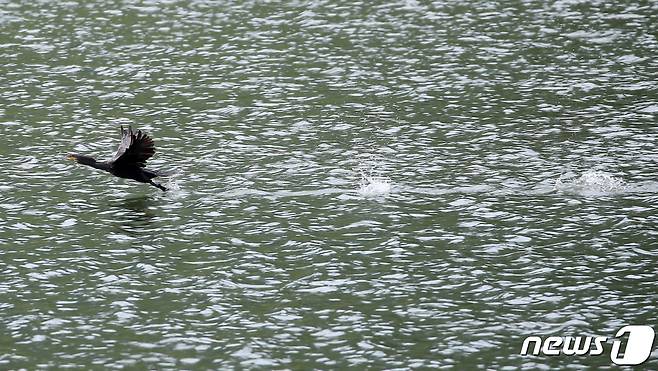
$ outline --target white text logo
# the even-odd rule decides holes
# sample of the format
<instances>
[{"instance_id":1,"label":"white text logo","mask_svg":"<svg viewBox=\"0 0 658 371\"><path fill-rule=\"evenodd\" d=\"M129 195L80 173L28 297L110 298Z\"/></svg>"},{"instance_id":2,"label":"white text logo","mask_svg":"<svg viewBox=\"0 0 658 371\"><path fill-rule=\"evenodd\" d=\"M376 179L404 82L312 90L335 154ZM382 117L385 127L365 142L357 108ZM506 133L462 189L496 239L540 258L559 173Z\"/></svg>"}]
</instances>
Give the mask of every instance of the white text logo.
<instances>
[{"instance_id":1,"label":"white text logo","mask_svg":"<svg viewBox=\"0 0 658 371\"><path fill-rule=\"evenodd\" d=\"M524 341L521 350L521 355L525 355L529 354L536 355L543 354L549 356L556 356L562 354L570 356L577 355L601 355L604 351L604 344L608 339L607 337L597 336L586 336L566 337L552 336L548 337L543 341L541 337L535 336L529 336ZM621 328L612 340L611 361L618 365L638 365L646 361L650 355L653 345L655 333L652 327L643 325L629 325ZM621 338L628 333L628 337L623 355L620 355L622 346L622 342Z\"/></svg>"}]
</instances>

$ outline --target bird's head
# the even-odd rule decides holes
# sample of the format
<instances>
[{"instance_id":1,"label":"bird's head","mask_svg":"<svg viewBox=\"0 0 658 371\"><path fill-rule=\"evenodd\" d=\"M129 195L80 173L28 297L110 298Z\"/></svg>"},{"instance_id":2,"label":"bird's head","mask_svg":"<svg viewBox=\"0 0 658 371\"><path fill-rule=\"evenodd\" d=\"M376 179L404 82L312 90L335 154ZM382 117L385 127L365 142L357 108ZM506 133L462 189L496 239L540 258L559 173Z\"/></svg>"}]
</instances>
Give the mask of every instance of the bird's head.
<instances>
[{"instance_id":1,"label":"bird's head","mask_svg":"<svg viewBox=\"0 0 658 371\"><path fill-rule=\"evenodd\" d=\"M74 161L81 164L89 165L97 162L94 158L88 156L76 154L74 153L70 153L66 155L66 159L69 160Z\"/></svg>"}]
</instances>

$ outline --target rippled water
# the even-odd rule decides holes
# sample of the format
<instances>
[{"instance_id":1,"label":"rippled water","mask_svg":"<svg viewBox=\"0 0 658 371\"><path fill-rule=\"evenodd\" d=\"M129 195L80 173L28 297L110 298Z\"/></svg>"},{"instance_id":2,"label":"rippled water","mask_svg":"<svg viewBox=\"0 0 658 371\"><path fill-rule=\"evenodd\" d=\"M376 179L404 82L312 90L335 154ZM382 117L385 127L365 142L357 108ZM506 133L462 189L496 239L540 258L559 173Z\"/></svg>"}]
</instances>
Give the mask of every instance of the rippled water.
<instances>
[{"instance_id":1,"label":"rippled water","mask_svg":"<svg viewBox=\"0 0 658 371\"><path fill-rule=\"evenodd\" d=\"M598 357L535 357L518 355L525 336L613 335L623 324L654 324L658 299L658 147L657 41L658 3L625 1L516 2L510 6L487 2L353 2L332 0L308 2L103 1L85 2L0 2L0 129L2 133L0 191L0 368L160 368L423 368L455 365L462 369L499 368L613 367L608 354ZM118 142L120 124L144 129L155 138L158 152L150 165L177 173L168 181L169 193L65 162L69 150L109 158ZM645 367L658 368L656 350Z\"/></svg>"}]
</instances>

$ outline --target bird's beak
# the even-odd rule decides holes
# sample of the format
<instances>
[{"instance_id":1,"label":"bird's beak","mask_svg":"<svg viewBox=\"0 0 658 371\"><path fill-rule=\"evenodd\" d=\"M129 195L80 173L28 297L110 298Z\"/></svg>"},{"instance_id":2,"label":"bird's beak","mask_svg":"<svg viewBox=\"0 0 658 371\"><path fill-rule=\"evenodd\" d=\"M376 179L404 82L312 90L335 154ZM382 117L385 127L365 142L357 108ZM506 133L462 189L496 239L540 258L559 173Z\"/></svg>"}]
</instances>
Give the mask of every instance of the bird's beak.
<instances>
[{"instance_id":1,"label":"bird's beak","mask_svg":"<svg viewBox=\"0 0 658 371\"><path fill-rule=\"evenodd\" d=\"M76 157L70 154L66 156L66 158L67 160L71 160L75 161Z\"/></svg>"}]
</instances>

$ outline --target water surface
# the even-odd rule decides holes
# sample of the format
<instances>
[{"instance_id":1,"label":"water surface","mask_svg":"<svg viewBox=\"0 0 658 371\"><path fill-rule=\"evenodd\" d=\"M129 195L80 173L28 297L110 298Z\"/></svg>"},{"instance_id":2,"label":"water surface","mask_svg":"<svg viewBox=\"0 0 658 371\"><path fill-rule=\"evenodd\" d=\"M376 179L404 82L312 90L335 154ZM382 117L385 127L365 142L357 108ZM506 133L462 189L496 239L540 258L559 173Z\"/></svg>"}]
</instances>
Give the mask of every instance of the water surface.
<instances>
[{"instance_id":1,"label":"water surface","mask_svg":"<svg viewBox=\"0 0 658 371\"><path fill-rule=\"evenodd\" d=\"M584 366L613 368L608 353L599 357L531 357L518 355L525 336L612 335L625 324L655 325L658 275L658 147L657 40L658 6L657 2L516 2L510 6L486 2L312 2L98 1L82 2L0 2L0 128L2 132L0 198L0 369L91 368L181 369L226 368L372 368L549 369ZM149 166L175 171L168 193L64 161L70 150L109 159L118 143L120 124L143 129L155 138L158 151ZM658 368L656 350L645 367Z\"/></svg>"}]
</instances>

